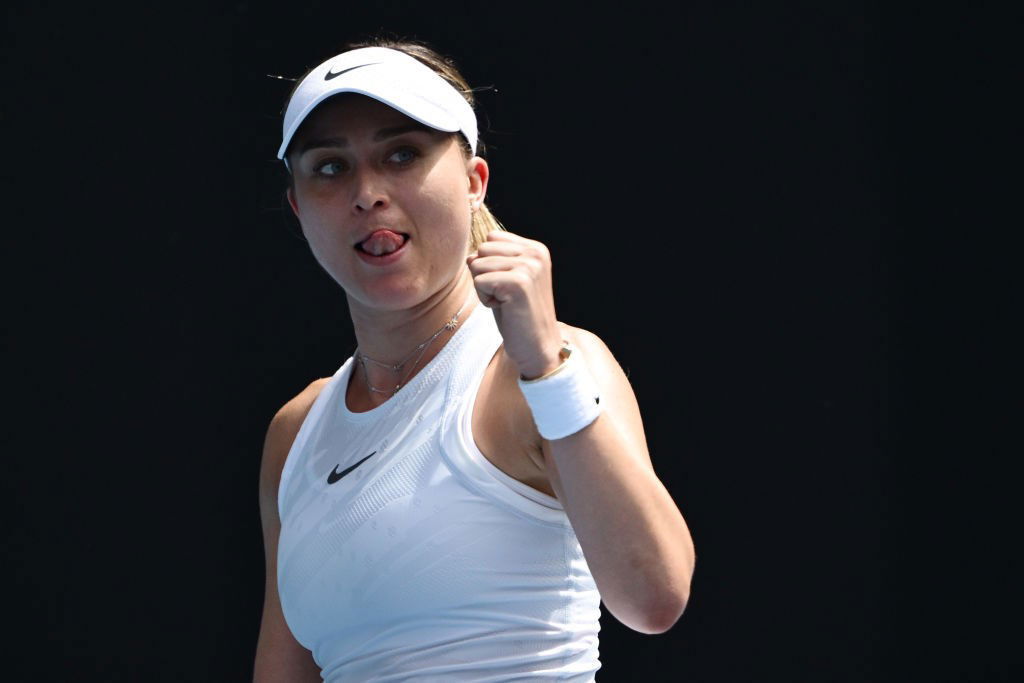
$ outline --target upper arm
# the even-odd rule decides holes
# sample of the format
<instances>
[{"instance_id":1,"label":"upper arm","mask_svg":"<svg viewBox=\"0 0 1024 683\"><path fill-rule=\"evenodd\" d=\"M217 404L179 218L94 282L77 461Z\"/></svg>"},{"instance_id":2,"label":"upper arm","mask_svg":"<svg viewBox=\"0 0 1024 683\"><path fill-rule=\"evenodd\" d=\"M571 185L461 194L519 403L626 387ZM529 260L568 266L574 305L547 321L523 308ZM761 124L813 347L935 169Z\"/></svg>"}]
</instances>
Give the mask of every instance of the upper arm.
<instances>
[{"instance_id":1,"label":"upper arm","mask_svg":"<svg viewBox=\"0 0 1024 683\"><path fill-rule=\"evenodd\" d=\"M616 438L622 445L621 451L625 457L633 458L644 467L653 471L637 399L623 370L606 345L598 336L588 331L560 323L560 327L565 339L574 345L599 388L602 410L598 419L611 424ZM505 358L506 367L500 374L507 388L505 396L511 396L504 404L507 408L510 421L515 423L509 433L522 435L535 466L544 472L557 498L563 499L564 495L556 465L551 455L550 445L537 431L530 409L517 386L518 371L510 359Z\"/></svg>"},{"instance_id":2,"label":"upper arm","mask_svg":"<svg viewBox=\"0 0 1024 683\"><path fill-rule=\"evenodd\" d=\"M624 439L629 453L653 469L648 449L639 406L631 385L623 370L605 343L596 335L588 331L562 324L562 329L568 340L576 347L599 388L602 411L598 419L612 422L620 438Z\"/></svg>"},{"instance_id":3,"label":"upper arm","mask_svg":"<svg viewBox=\"0 0 1024 683\"><path fill-rule=\"evenodd\" d=\"M264 605L254 667L254 679L255 683L320 682L320 672L309 651L296 641L284 620L277 589L277 549L280 526L277 495L283 466L294 439L316 397L330 378L325 378L314 382L279 410L272 420L266 434L260 472L259 501L264 540L266 575Z\"/></svg>"}]
</instances>

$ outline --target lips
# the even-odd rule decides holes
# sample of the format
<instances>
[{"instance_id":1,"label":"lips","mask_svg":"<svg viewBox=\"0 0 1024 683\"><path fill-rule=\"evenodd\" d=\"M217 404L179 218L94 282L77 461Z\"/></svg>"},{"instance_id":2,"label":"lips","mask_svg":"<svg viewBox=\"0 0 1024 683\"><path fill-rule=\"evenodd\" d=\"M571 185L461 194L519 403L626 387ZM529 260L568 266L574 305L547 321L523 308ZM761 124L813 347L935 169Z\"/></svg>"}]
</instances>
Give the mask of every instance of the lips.
<instances>
[{"instance_id":1,"label":"lips","mask_svg":"<svg viewBox=\"0 0 1024 683\"><path fill-rule=\"evenodd\" d=\"M397 251L408 241L409 237L407 234L395 232L387 229L378 229L363 240L355 245L356 249L365 254L376 257L382 257Z\"/></svg>"}]
</instances>

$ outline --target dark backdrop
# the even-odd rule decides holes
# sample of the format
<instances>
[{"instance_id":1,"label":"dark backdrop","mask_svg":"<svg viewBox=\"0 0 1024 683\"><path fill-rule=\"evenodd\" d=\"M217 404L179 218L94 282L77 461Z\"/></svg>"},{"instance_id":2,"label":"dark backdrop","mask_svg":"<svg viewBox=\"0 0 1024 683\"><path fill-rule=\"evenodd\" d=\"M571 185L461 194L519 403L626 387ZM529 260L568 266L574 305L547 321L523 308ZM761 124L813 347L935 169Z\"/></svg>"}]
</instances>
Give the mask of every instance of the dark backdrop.
<instances>
[{"instance_id":1,"label":"dark backdrop","mask_svg":"<svg viewBox=\"0 0 1024 683\"><path fill-rule=\"evenodd\" d=\"M915 270L912 201L924 183L904 166L938 129L915 97L920 46L942 55L939 43L916 35L916 14L892 18L866 3L692 3L671 9L642 5L600 12L586 6L453 3L253 3L241 1L220 6L180 3L116 8L83 3L14 2L4 10L5 254L8 384L15 399L4 441L8 512L5 562L10 575L13 680L242 681L250 677L262 599L263 561L256 493L262 439L273 412L314 378L332 374L354 347L342 293L317 266L285 208L278 162L279 113L290 84L266 75L297 76L348 41L382 30L426 40L455 59L479 93L481 127L493 173L488 204L512 231L547 242L553 252L559 317L602 335L630 376L642 408L655 467L691 525L699 558L688 611L668 634L646 637L602 618L602 681L759 681L994 680L1006 672L997 655L1010 640L979 636L975 616L992 614L1009 570L970 574L975 607L965 607L963 559L983 546L939 492L916 498L902 488L907 479L941 479L923 460L953 468L946 437L916 433L932 388L940 387L918 298L940 270ZM949 409L928 417L939 429L962 416ZM950 72L955 83L973 83L969 72Z\"/></svg>"}]
</instances>

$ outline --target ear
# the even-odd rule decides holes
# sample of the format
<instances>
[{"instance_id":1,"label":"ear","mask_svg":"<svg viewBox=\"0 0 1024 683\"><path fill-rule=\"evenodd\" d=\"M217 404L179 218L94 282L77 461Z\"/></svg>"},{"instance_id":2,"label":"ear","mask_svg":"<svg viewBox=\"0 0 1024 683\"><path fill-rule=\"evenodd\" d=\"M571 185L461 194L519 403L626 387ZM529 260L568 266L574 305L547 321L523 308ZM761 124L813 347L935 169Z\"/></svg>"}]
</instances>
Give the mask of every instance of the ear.
<instances>
[{"instance_id":1,"label":"ear","mask_svg":"<svg viewBox=\"0 0 1024 683\"><path fill-rule=\"evenodd\" d=\"M299 208L295 196L293 188L289 187L287 190L287 197L289 204L292 208L293 212L298 219L299 215Z\"/></svg>"},{"instance_id":2,"label":"ear","mask_svg":"<svg viewBox=\"0 0 1024 683\"><path fill-rule=\"evenodd\" d=\"M485 197L489 179L489 168L487 162L483 159L475 156L467 161L467 173L469 181L469 199L471 207L474 212L482 205Z\"/></svg>"}]
</instances>

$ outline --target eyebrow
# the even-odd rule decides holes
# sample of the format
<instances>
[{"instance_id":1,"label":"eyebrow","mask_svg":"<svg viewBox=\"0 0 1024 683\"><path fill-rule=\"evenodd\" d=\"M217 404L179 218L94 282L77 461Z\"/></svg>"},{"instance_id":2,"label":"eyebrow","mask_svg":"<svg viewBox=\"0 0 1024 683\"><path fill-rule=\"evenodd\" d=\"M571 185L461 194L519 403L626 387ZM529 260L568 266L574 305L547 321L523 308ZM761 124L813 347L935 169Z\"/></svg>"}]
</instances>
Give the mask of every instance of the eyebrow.
<instances>
[{"instance_id":1,"label":"eyebrow","mask_svg":"<svg viewBox=\"0 0 1024 683\"><path fill-rule=\"evenodd\" d=\"M438 132L418 122L412 122L402 125L380 129L373 135L373 141L377 142L409 132L424 132L433 133ZM329 137L310 140L304 143L299 151L300 156L313 149L329 147L347 147L349 143L346 137Z\"/></svg>"}]
</instances>

